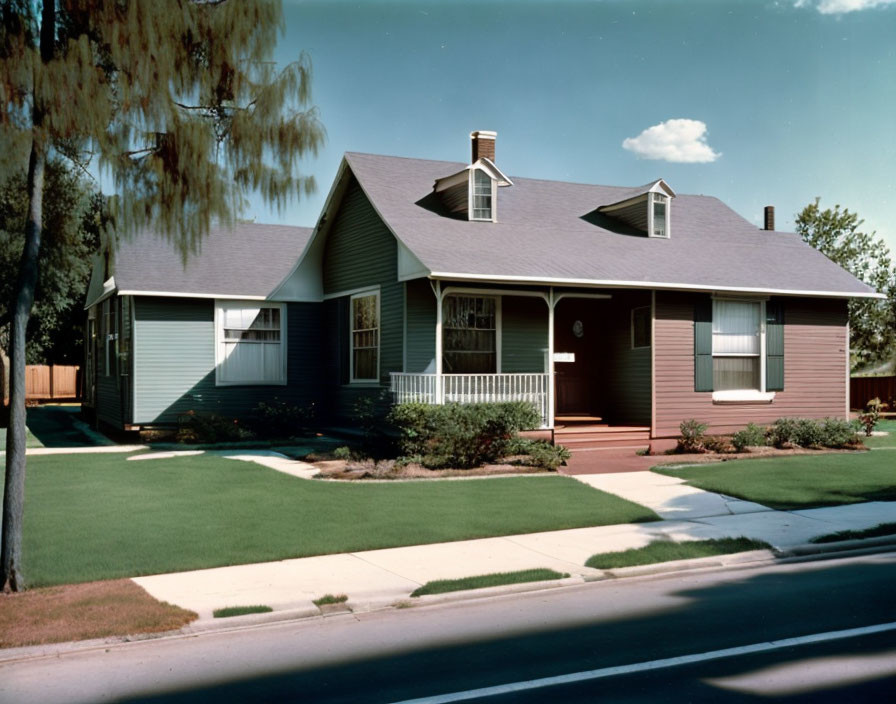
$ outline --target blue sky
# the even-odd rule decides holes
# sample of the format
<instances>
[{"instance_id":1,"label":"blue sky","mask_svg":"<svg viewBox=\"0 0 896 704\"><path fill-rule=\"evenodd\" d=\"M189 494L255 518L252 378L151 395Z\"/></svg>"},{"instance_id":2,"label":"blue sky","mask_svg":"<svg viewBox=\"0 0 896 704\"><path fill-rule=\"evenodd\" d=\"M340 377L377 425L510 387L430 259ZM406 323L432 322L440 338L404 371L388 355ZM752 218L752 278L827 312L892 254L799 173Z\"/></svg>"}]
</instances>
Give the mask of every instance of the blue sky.
<instances>
[{"instance_id":1,"label":"blue sky","mask_svg":"<svg viewBox=\"0 0 896 704\"><path fill-rule=\"evenodd\" d=\"M469 132L474 129L497 130L497 163L507 175L615 185L638 185L662 176L677 192L715 195L758 226L764 204L776 205L778 229L793 229L793 215L819 195L824 207L838 203L855 211L896 250L896 0L648 1L644 0L418 1L284 0L286 28L274 54L284 64L305 49L314 65L313 97L329 136L319 156L302 164L318 181L318 192L279 213L254 198L246 215L260 221L313 226L345 150L457 161L469 160Z\"/></svg>"}]
</instances>

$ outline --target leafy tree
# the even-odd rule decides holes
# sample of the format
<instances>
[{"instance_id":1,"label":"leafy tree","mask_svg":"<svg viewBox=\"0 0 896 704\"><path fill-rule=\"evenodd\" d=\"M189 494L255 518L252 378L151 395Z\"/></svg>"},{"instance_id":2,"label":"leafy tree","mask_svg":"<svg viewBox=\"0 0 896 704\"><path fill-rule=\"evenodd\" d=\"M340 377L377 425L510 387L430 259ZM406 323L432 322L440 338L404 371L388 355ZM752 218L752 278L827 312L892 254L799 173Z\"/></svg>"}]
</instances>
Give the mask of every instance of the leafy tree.
<instances>
[{"instance_id":1,"label":"leafy tree","mask_svg":"<svg viewBox=\"0 0 896 704\"><path fill-rule=\"evenodd\" d=\"M4 141L14 146L0 154L0 172L9 173L27 161L25 191L28 205L23 248L12 303L10 414L7 444L0 580L4 592L24 587L21 547L25 468L24 370L26 329L34 300L44 225L44 196L47 158L63 158L84 169L92 159L111 176L116 192L108 200L111 228L119 237L149 228L169 238L186 259L215 220L230 225L239 214L251 189L279 207L315 187L313 177L299 173L299 160L318 149L325 136L310 99L311 66L305 54L280 71L269 59L283 20L278 0L48 0L5 0L0 7L0 127Z\"/></svg>"},{"instance_id":2,"label":"leafy tree","mask_svg":"<svg viewBox=\"0 0 896 704\"><path fill-rule=\"evenodd\" d=\"M896 271L888 247L874 232L869 234L860 230L863 222L858 215L839 205L823 210L819 206L820 199L816 198L815 202L806 206L796 217L796 230L805 241L881 293L886 294L886 300L874 299L854 299L849 302L850 342L853 369L892 359L896 352Z\"/></svg>"},{"instance_id":3,"label":"leafy tree","mask_svg":"<svg viewBox=\"0 0 896 704\"><path fill-rule=\"evenodd\" d=\"M75 364L80 362L82 352L84 292L89 278L92 257L98 249L103 209L103 199L90 182L59 158L47 162L45 185L44 235L38 265L40 274L35 291L35 300L27 331L26 362L31 363ZM28 207L25 186L26 174L21 172L9 177L0 184L0 356L4 356L9 344L11 313L9 305L12 300L16 273L23 247L23 236Z\"/></svg>"}]
</instances>

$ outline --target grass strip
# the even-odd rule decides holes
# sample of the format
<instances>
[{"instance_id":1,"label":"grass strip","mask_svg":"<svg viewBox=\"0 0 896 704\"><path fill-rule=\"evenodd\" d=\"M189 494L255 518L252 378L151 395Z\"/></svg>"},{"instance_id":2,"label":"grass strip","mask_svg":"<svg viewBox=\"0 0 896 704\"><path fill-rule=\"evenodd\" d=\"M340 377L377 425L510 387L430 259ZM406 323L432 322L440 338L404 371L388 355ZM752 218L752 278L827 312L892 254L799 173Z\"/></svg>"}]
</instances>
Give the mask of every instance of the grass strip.
<instances>
[{"instance_id":1,"label":"grass strip","mask_svg":"<svg viewBox=\"0 0 896 704\"><path fill-rule=\"evenodd\" d=\"M668 541L655 541L644 547L615 552L595 554L586 561L585 566L598 569L608 569L624 567L646 565L678 560L700 558L770 548L767 543L742 537L693 541L687 541L679 543Z\"/></svg>"},{"instance_id":2,"label":"grass strip","mask_svg":"<svg viewBox=\"0 0 896 704\"><path fill-rule=\"evenodd\" d=\"M217 609L213 611L213 618L225 618L258 613L267 613L273 610L271 607L264 605L248 605L246 606L236 606Z\"/></svg>"},{"instance_id":3,"label":"grass strip","mask_svg":"<svg viewBox=\"0 0 896 704\"><path fill-rule=\"evenodd\" d=\"M317 599L313 600L313 604L319 607L326 605L338 604L346 602L348 598L345 594L334 595L330 594L327 594Z\"/></svg>"},{"instance_id":4,"label":"grass strip","mask_svg":"<svg viewBox=\"0 0 896 704\"><path fill-rule=\"evenodd\" d=\"M178 629L197 618L196 613L156 600L131 580L122 579L27 590L23 592L0 595L0 648L5 648L166 631Z\"/></svg>"},{"instance_id":5,"label":"grass strip","mask_svg":"<svg viewBox=\"0 0 896 704\"><path fill-rule=\"evenodd\" d=\"M570 576L566 573L560 573L550 569L541 568L510 572L496 573L449 580L436 580L428 582L411 593L412 597L489 587L510 584L516 584L563 579Z\"/></svg>"},{"instance_id":6,"label":"grass strip","mask_svg":"<svg viewBox=\"0 0 896 704\"><path fill-rule=\"evenodd\" d=\"M893 479L894 452L878 449L868 452L838 453L726 461L709 465L672 468L657 467L651 471L685 479L689 485L705 490L751 501L777 510L788 510L876 501L896 501L896 484Z\"/></svg>"},{"instance_id":7,"label":"grass strip","mask_svg":"<svg viewBox=\"0 0 896 704\"><path fill-rule=\"evenodd\" d=\"M829 543L855 539L862 539L876 537L887 536L896 534L896 523L883 523L864 530L846 530L820 536L814 538L809 542L816 543Z\"/></svg>"}]
</instances>

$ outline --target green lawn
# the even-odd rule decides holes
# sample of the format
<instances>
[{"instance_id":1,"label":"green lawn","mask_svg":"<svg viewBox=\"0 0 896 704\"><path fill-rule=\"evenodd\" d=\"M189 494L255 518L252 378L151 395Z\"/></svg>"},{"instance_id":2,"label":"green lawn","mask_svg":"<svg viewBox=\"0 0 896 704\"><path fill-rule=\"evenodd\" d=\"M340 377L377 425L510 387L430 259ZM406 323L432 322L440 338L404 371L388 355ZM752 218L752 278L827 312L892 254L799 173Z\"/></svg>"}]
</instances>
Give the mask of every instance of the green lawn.
<instances>
[{"instance_id":1,"label":"green lawn","mask_svg":"<svg viewBox=\"0 0 896 704\"><path fill-rule=\"evenodd\" d=\"M896 446L896 432L888 437L871 438L868 444L878 449L869 452L844 454L840 453L742 460L673 469L660 467L653 470L660 473L685 478L689 484L702 489L752 501L774 508L784 510L856 503L868 501L896 501L896 450L883 448ZM896 425L890 420L887 425Z\"/></svg>"},{"instance_id":2,"label":"green lawn","mask_svg":"<svg viewBox=\"0 0 896 704\"><path fill-rule=\"evenodd\" d=\"M334 483L294 478L249 462L202 456L128 462L119 454L33 456L28 459L24 545L25 575L30 585L50 585L315 555L658 519L650 510L567 478L556 476L395 483Z\"/></svg>"},{"instance_id":3,"label":"green lawn","mask_svg":"<svg viewBox=\"0 0 896 704\"><path fill-rule=\"evenodd\" d=\"M887 436L866 438L863 434L863 440L867 446L875 449L884 448L896 448L896 420L887 419L879 421L875 430L880 431L885 431L891 433Z\"/></svg>"},{"instance_id":4,"label":"green lawn","mask_svg":"<svg viewBox=\"0 0 896 704\"><path fill-rule=\"evenodd\" d=\"M708 557L771 548L768 544L761 541L752 540L744 537L692 541L686 541L679 543L668 541L655 541L644 547L608 553L599 553L592 556L585 563L587 567L599 569L608 569L632 566L639 566L678 560Z\"/></svg>"}]
</instances>

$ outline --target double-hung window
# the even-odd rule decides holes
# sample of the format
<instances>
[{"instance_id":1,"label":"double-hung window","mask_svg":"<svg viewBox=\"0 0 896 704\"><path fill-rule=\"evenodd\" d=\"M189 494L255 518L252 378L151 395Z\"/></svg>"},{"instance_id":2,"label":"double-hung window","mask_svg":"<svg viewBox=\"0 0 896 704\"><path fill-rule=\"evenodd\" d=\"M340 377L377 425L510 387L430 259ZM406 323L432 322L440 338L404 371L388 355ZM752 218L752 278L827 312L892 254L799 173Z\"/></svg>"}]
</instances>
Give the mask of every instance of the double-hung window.
<instances>
[{"instance_id":1,"label":"double-hung window","mask_svg":"<svg viewBox=\"0 0 896 704\"><path fill-rule=\"evenodd\" d=\"M468 296L452 295L445 298L443 312L443 373L461 374L497 373L497 298L487 296Z\"/></svg>"},{"instance_id":2,"label":"double-hung window","mask_svg":"<svg viewBox=\"0 0 896 704\"><path fill-rule=\"evenodd\" d=\"M713 391L764 391L762 368L763 343L761 322L763 303L756 301L713 300L712 337Z\"/></svg>"},{"instance_id":3,"label":"double-hung window","mask_svg":"<svg viewBox=\"0 0 896 704\"><path fill-rule=\"evenodd\" d=\"M668 196L658 193L651 193L650 213L650 236L657 237L668 237L668 217L669 200Z\"/></svg>"},{"instance_id":4,"label":"double-hung window","mask_svg":"<svg viewBox=\"0 0 896 704\"><path fill-rule=\"evenodd\" d=\"M286 334L285 305L281 303L261 303L234 301L217 302L216 311L216 385L286 385Z\"/></svg>"},{"instance_id":5,"label":"double-hung window","mask_svg":"<svg viewBox=\"0 0 896 704\"><path fill-rule=\"evenodd\" d=\"M379 292L373 292L353 295L350 300L351 333L350 382L379 382L379 344L380 336L379 323L380 313Z\"/></svg>"},{"instance_id":6,"label":"double-hung window","mask_svg":"<svg viewBox=\"0 0 896 704\"><path fill-rule=\"evenodd\" d=\"M480 169L473 169L472 174L472 207L470 213L470 220L476 220L492 221L494 219L493 208L493 179Z\"/></svg>"}]
</instances>

